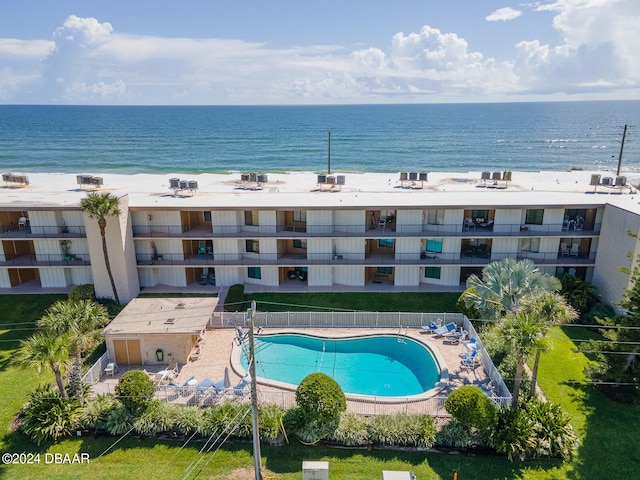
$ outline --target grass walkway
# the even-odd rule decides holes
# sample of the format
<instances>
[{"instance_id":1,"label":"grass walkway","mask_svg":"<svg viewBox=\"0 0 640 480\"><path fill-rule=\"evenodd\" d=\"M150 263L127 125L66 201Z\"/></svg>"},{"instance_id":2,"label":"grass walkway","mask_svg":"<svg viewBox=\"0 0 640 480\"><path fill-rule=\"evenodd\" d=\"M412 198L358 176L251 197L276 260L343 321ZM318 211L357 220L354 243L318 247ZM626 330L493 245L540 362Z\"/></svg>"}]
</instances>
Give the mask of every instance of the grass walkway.
<instances>
[{"instance_id":1,"label":"grass walkway","mask_svg":"<svg viewBox=\"0 0 640 480\"><path fill-rule=\"evenodd\" d=\"M575 346L571 338L582 338L589 333L583 329L567 327L552 329L549 334L550 349L542 355L539 378L541 386L551 401L561 404L571 416L573 425L578 429L582 443L577 455L570 463L562 464L555 459L512 464L502 458L494 457L391 451L376 451L337 449L304 446L294 442L282 447L262 446L263 464L273 479L300 480L302 460L324 460L330 463L330 478L349 479L380 478L382 470L413 470L420 480L453 478L453 472L458 471L458 479L517 479L528 480L559 479L586 480L606 478L635 478L640 470L639 407L614 404L590 387L583 385L585 378L582 372L587 360L583 355L573 352ZM29 335L36 320L58 296L0 296L0 451L5 452L39 452L43 463L39 465L10 466L0 465L0 478L11 480L32 478L93 480L133 478L178 479L197 456L201 443L181 448L181 442L127 438L107 454L98 458L116 440L109 437L76 437L38 448L20 434L8 432L9 423L37 383L52 380L47 371L40 376L17 369L8 363L19 339ZM217 479L253 479L251 449L249 444L228 445L211 458L198 478ZM44 453L89 453L90 465L44 465ZM396 299L375 293L377 305L389 305L387 310L398 311ZM423 297L416 305L435 305L444 294L417 294ZM342 295L349 297L360 294L333 294L321 304L343 304ZM311 304L309 296L294 299L286 294L286 303ZM451 308L425 309L425 311L445 311ZM410 300L406 297L398 300L406 304Z\"/></svg>"}]
</instances>

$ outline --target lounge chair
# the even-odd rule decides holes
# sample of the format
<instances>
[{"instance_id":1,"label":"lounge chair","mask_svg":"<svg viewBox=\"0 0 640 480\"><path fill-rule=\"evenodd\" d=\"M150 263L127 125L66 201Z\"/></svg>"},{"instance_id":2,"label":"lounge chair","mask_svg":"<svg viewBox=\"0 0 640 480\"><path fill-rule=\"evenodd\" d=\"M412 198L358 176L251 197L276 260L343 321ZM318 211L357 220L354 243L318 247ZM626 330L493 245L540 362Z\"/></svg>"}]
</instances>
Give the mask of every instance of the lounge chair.
<instances>
[{"instance_id":1,"label":"lounge chair","mask_svg":"<svg viewBox=\"0 0 640 480\"><path fill-rule=\"evenodd\" d=\"M467 333L461 326L460 328L452 332L443 335L444 339L444 342L453 344L457 344L461 341L463 341L466 339Z\"/></svg>"},{"instance_id":2,"label":"lounge chair","mask_svg":"<svg viewBox=\"0 0 640 480\"><path fill-rule=\"evenodd\" d=\"M438 323L431 321L429 325L427 326L422 326L421 328L421 332L419 333L425 334L429 334L433 333L441 326L442 320L438 318Z\"/></svg>"},{"instance_id":3,"label":"lounge chair","mask_svg":"<svg viewBox=\"0 0 640 480\"><path fill-rule=\"evenodd\" d=\"M569 251L566 243L562 242L560 245L560 252L562 256L567 256L569 255Z\"/></svg>"},{"instance_id":4,"label":"lounge chair","mask_svg":"<svg viewBox=\"0 0 640 480\"><path fill-rule=\"evenodd\" d=\"M571 256L575 256L577 257L579 253L579 245L578 243L574 243L571 248L569 252L570 257Z\"/></svg>"},{"instance_id":5,"label":"lounge chair","mask_svg":"<svg viewBox=\"0 0 640 480\"><path fill-rule=\"evenodd\" d=\"M465 352L467 353L471 353L477 349L478 347L477 339L474 337L469 340L469 342L465 343L463 346Z\"/></svg>"},{"instance_id":6,"label":"lounge chair","mask_svg":"<svg viewBox=\"0 0 640 480\"><path fill-rule=\"evenodd\" d=\"M456 324L453 322L451 322L434 330L434 334L435 338L439 338L450 332L454 332L457 328Z\"/></svg>"},{"instance_id":7,"label":"lounge chair","mask_svg":"<svg viewBox=\"0 0 640 480\"><path fill-rule=\"evenodd\" d=\"M475 350L469 354L463 356L463 357L460 363L460 368L467 368L473 370L477 365L476 359L477 359L478 354L478 350Z\"/></svg>"}]
</instances>

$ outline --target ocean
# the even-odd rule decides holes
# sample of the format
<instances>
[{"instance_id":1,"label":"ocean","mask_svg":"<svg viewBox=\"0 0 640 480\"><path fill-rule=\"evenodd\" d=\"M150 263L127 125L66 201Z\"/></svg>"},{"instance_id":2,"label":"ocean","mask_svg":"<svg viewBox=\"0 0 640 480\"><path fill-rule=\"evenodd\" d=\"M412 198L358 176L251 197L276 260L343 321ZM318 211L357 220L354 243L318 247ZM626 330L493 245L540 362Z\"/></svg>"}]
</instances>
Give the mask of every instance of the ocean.
<instances>
[{"instance_id":1,"label":"ocean","mask_svg":"<svg viewBox=\"0 0 640 480\"><path fill-rule=\"evenodd\" d=\"M422 171L443 171L458 172L511 169L517 171L564 170L616 170L625 123L629 125L622 160L622 172L640 172L640 142L637 130L640 125L640 101L601 101L597 102L551 102L529 103L313 106L56 106L0 105L0 167L6 172L125 173L215 173L245 171L270 172L303 171L323 172L327 170L330 156L331 173Z\"/></svg>"}]
</instances>

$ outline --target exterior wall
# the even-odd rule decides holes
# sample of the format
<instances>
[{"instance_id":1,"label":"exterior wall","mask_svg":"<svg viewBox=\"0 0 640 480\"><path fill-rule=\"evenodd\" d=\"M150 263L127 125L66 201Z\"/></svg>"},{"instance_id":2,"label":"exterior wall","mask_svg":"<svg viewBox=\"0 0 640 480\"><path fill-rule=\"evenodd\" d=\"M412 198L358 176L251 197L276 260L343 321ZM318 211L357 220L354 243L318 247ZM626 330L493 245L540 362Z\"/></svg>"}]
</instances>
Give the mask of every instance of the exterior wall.
<instances>
[{"instance_id":1,"label":"exterior wall","mask_svg":"<svg viewBox=\"0 0 640 480\"><path fill-rule=\"evenodd\" d=\"M333 231L337 232L364 233L366 230L366 218L365 220L366 212L363 210L337 210L333 213L334 217L334 227Z\"/></svg>"},{"instance_id":2,"label":"exterior wall","mask_svg":"<svg viewBox=\"0 0 640 480\"><path fill-rule=\"evenodd\" d=\"M401 233L418 233L422 231L422 224L423 210L398 210L396 218L396 232Z\"/></svg>"},{"instance_id":3,"label":"exterior wall","mask_svg":"<svg viewBox=\"0 0 640 480\"><path fill-rule=\"evenodd\" d=\"M349 266L345 267L333 267L333 284L336 285L359 286L364 286L365 282L365 268L361 266Z\"/></svg>"},{"instance_id":4,"label":"exterior wall","mask_svg":"<svg viewBox=\"0 0 640 480\"><path fill-rule=\"evenodd\" d=\"M333 230L333 211L329 210L323 210L319 211L315 210L307 211L307 233L311 234L326 233L331 233Z\"/></svg>"},{"instance_id":5,"label":"exterior wall","mask_svg":"<svg viewBox=\"0 0 640 480\"><path fill-rule=\"evenodd\" d=\"M424 269L422 266L419 270L419 283L422 284L438 285L445 286L458 287L460 283L460 267L456 266L442 266L440 279L428 278L424 276Z\"/></svg>"},{"instance_id":6,"label":"exterior wall","mask_svg":"<svg viewBox=\"0 0 640 480\"><path fill-rule=\"evenodd\" d=\"M241 212L235 211L212 211L212 228L213 234L228 234L237 233L240 231L240 227L244 224L244 219L241 219ZM239 221L242 220L242 223Z\"/></svg>"},{"instance_id":7,"label":"exterior wall","mask_svg":"<svg viewBox=\"0 0 640 480\"><path fill-rule=\"evenodd\" d=\"M122 213L119 217L111 217L107 219L106 232L107 250L116 288L121 303L125 303L138 295L140 290L136 266L135 251L132 226L130 220L127 195L120 198L120 209ZM87 239L92 262L91 263L95 291L97 298L114 298L109 278L107 272L102 247L102 241L97 221L90 218L85 213L84 220L87 232Z\"/></svg>"},{"instance_id":8,"label":"exterior wall","mask_svg":"<svg viewBox=\"0 0 640 480\"><path fill-rule=\"evenodd\" d=\"M614 206L606 205L604 214L599 244L608 247L599 249L595 264L595 268L592 281L596 287L602 300L612 304L618 303L622 298L625 288L630 287L630 277L626 274L619 271L620 267L630 267L630 261L626 254L631 253L635 259L640 252L640 245L637 240L626 232L630 232L635 235L640 234L640 216Z\"/></svg>"},{"instance_id":9,"label":"exterior wall","mask_svg":"<svg viewBox=\"0 0 640 480\"><path fill-rule=\"evenodd\" d=\"M502 232L509 232L513 231L514 225L520 225L523 221L523 213L522 209L517 209L496 209L494 220L493 232L499 233Z\"/></svg>"},{"instance_id":10,"label":"exterior wall","mask_svg":"<svg viewBox=\"0 0 640 480\"><path fill-rule=\"evenodd\" d=\"M157 334L150 334L146 335L133 335L125 336L109 335L105 338L107 349L109 353L109 358L116 359L113 344L113 340L140 340L140 346L143 365L168 364L172 362L177 362L181 364L187 363L190 352L197 342L198 335L178 334L167 335ZM164 358L163 362L158 362L156 358L156 352L160 348L164 354Z\"/></svg>"},{"instance_id":11,"label":"exterior wall","mask_svg":"<svg viewBox=\"0 0 640 480\"><path fill-rule=\"evenodd\" d=\"M329 266L310 266L308 274L308 286L331 286L333 283L333 267Z\"/></svg>"},{"instance_id":12,"label":"exterior wall","mask_svg":"<svg viewBox=\"0 0 640 480\"><path fill-rule=\"evenodd\" d=\"M421 269L417 266L397 266L394 270L394 285L399 286L419 286L419 277Z\"/></svg>"}]
</instances>

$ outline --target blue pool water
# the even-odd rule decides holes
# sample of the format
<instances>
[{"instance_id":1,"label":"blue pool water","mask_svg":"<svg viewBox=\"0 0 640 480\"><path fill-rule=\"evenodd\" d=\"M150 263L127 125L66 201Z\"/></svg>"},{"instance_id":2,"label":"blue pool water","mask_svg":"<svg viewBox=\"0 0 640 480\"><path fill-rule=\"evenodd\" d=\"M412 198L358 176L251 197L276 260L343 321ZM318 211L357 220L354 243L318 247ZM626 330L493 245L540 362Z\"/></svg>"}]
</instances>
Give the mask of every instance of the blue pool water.
<instances>
[{"instance_id":1,"label":"blue pool water","mask_svg":"<svg viewBox=\"0 0 640 480\"><path fill-rule=\"evenodd\" d=\"M322 372L335 379L345 393L375 396L409 396L421 394L433 388L440 379L440 369L431 351L425 346L408 338L392 335L339 339L332 339L293 334L256 337L256 376L295 385L309 374L316 372ZM243 367L248 368L247 355L244 351L241 357Z\"/></svg>"}]
</instances>

